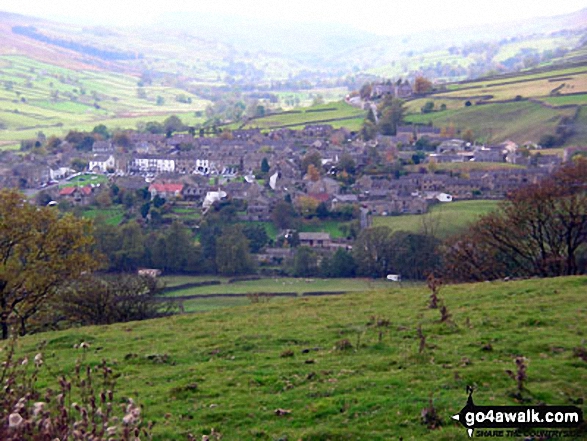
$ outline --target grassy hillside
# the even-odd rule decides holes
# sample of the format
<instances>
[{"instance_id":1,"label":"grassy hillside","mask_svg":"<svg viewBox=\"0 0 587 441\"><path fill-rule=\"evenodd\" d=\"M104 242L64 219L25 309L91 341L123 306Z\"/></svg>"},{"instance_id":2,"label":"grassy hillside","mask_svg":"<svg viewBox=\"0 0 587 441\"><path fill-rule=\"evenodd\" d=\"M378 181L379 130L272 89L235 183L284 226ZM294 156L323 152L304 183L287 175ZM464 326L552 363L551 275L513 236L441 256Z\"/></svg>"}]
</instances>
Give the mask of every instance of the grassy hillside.
<instances>
[{"instance_id":1,"label":"grassy hillside","mask_svg":"<svg viewBox=\"0 0 587 441\"><path fill-rule=\"evenodd\" d=\"M490 200L474 200L470 201L460 201L435 205L431 209L429 213L421 215L381 216L373 217L373 226L386 226L395 231L421 232L425 223L428 225L432 225L436 235L440 238L445 238L465 229L470 224L474 222L481 216L488 213L497 207L498 201Z\"/></svg>"},{"instance_id":2,"label":"grassy hillside","mask_svg":"<svg viewBox=\"0 0 587 441\"><path fill-rule=\"evenodd\" d=\"M357 130L361 125L365 116L365 111L353 107L342 101L303 108L299 108L283 113L271 115L253 120L244 127L249 128L257 128L266 129L287 128L298 129L303 127L308 124L329 124L335 127L346 127L352 130Z\"/></svg>"},{"instance_id":3,"label":"grassy hillside","mask_svg":"<svg viewBox=\"0 0 587 441\"><path fill-rule=\"evenodd\" d=\"M72 346L86 340L91 345L84 358L93 365L107 358L119 375L117 397L131 396L143 405L145 419L155 421L155 440L183 440L189 431L198 439L213 427L223 434L223 440L399 440L468 440L465 430L449 418L465 405L467 384L476 386L475 400L478 405L517 405L515 383L504 371L515 370L514 356L527 357L527 379L522 395L530 403L566 405L583 403L587 395L587 363L573 354L573 349L585 344L587 317L584 295L587 288L587 277L566 278L445 286L440 294L452 316L453 324L441 323L439 311L427 309L427 289L391 287L377 292L322 298L304 298L256 304L212 312L110 326L80 328L22 338L20 352L34 355L39 341L46 340L46 364L56 373L73 371L76 358L83 355ZM431 431L421 424L421 413L431 398L443 423L442 429ZM372 316L390 321L389 327L374 328ZM426 338L425 349L419 354L418 326ZM275 409L292 411L286 416L276 416ZM42 377L42 384L52 384Z\"/></svg>"},{"instance_id":4,"label":"grassy hillside","mask_svg":"<svg viewBox=\"0 0 587 441\"><path fill-rule=\"evenodd\" d=\"M415 114L406 116L406 120L413 123L426 124L432 122L435 127L446 127L453 125L458 129L464 130L469 128L473 130L476 137L497 141L509 139L519 143L530 141L536 142L543 134L553 134L562 116L573 116L576 110L572 108L556 109L545 107L538 103L527 101L520 102L498 103L476 106L464 107L428 114Z\"/></svg>"},{"instance_id":5,"label":"grassy hillside","mask_svg":"<svg viewBox=\"0 0 587 441\"><path fill-rule=\"evenodd\" d=\"M47 135L53 134L62 135L71 129L88 130L99 124L104 124L111 128L136 128L138 123L154 120L162 120L171 114L176 113L187 123L194 123L202 120L195 117L193 113L204 109L208 102L175 87L152 86L138 87L138 77L114 73L91 70L74 70L33 60L27 57L5 55L0 58L0 141L15 141L36 136L37 132L42 131ZM175 98L181 95L191 99L191 103L179 103ZM158 106L156 97L161 97L163 101Z\"/></svg>"}]
</instances>

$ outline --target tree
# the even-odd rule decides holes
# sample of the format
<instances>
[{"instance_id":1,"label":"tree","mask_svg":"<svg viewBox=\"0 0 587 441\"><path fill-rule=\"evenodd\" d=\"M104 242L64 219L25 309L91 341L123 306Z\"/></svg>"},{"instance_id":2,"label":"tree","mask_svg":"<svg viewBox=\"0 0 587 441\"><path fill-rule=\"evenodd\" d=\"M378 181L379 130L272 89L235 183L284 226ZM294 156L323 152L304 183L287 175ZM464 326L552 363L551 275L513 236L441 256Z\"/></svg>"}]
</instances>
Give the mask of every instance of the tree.
<instances>
[{"instance_id":1,"label":"tree","mask_svg":"<svg viewBox=\"0 0 587 441\"><path fill-rule=\"evenodd\" d=\"M118 271L134 271L144 264L145 260L145 247L144 236L140 226L137 222L132 222L123 225L118 234L118 247L113 254L114 266Z\"/></svg>"},{"instance_id":2,"label":"tree","mask_svg":"<svg viewBox=\"0 0 587 441\"><path fill-rule=\"evenodd\" d=\"M249 242L242 230L241 225L234 225L224 229L222 235L217 239L216 248L216 263L219 273L226 275L238 275L250 273L254 270L254 264L249 251Z\"/></svg>"},{"instance_id":3,"label":"tree","mask_svg":"<svg viewBox=\"0 0 587 441\"><path fill-rule=\"evenodd\" d=\"M472 279L462 271L467 270L476 277L494 278L508 276L534 276L549 277L584 273L587 269L581 258L587 247L587 160L580 160L575 163L567 164L552 175L535 184L525 186L514 192L493 212L480 219L461 240L453 240L449 245L445 254L447 270L455 280Z\"/></svg>"},{"instance_id":4,"label":"tree","mask_svg":"<svg viewBox=\"0 0 587 441\"><path fill-rule=\"evenodd\" d=\"M275 226L279 229L294 229L297 224L296 212L292 204L284 201L280 201L276 203L276 204L271 213L271 218Z\"/></svg>"},{"instance_id":5,"label":"tree","mask_svg":"<svg viewBox=\"0 0 587 441\"><path fill-rule=\"evenodd\" d=\"M89 165L88 161L85 160L80 158L74 158L71 162L71 167L77 172L81 172L87 169Z\"/></svg>"},{"instance_id":6,"label":"tree","mask_svg":"<svg viewBox=\"0 0 587 441\"><path fill-rule=\"evenodd\" d=\"M88 275L64 285L60 297L59 309L68 322L84 325L103 325L115 323L149 319L170 313L171 309L171 302L160 302L161 286L155 278L148 276L125 275L107 276L98 276Z\"/></svg>"},{"instance_id":7,"label":"tree","mask_svg":"<svg viewBox=\"0 0 587 441\"><path fill-rule=\"evenodd\" d=\"M366 119L363 124L362 128L361 129L361 136L366 142L375 138L377 132L377 128L375 124L374 123L367 119Z\"/></svg>"},{"instance_id":8,"label":"tree","mask_svg":"<svg viewBox=\"0 0 587 441\"><path fill-rule=\"evenodd\" d=\"M301 167L302 173L307 173L309 165L313 165L317 170L322 170L322 158L319 152L315 150L307 153L302 160Z\"/></svg>"},{"instance_id":9,"label":"tree","mask_svg":"<svg viewBox=\"0 0 587 441\"><path fill-rule=\"evenodd\" d=\"M429 101L425 103L425 104L421 109L421 113L425 114L433 112L435 104L433 101Z\"/></svg>"},{"instance_id":10,"label":"tree","mask_svg":"<svg viewBox=\"0 0 587 441\"><path fill-rule=\"evenodd\" d=\"M250 253L257 253L268 243L270 239L263 225L250 223L247 223L243 228L243 232L249 242Z\"/></svg>"},{"instance_id":11,"label":"tree","mask_svg":"<svg viewBox=\"0 0 587 441\"><path fill-rule=\"evenodd\" d=\"M115 145L121 147L125 149L128 149L132 144L132 142L129 136L126 132L118 132L116 133L115 133L112 139Z\"/></svg>"},{"instance_id":12,"label":"tree","mask_svg":"<svg viewBox=\"0 0 587 441\"><path fill-rule=\"evenodd\" d=\"M375 278L378 277L384 277L390 272L392 260L391 231L388 227L373 227L362 230L358 237L353 248L353 256L357 265L357 272L361 275Z\"/></svg>"},{"instance_id":13,"label":"tree","mask_svg":"<svg viewBox=\"0 0 587 441\"><path fill-rule=\"evenodd\" d=\"M473 131L471 131L473 130L469 128L465 130L462 135L462 139L472 144L475 140L475 136Z\"/></svg>"},{"instance_id":14,"label":"tree","mask_svg":"<svg viewBox=\"0 0 587 441\"><path fill-rule=\"evenodd\" d=\"M370 98L372 92L372 88L371 84L367 83L366 83L360 88L359 93L361 99L365 100Z\"/></svg>"},{"instance_id":15,"label":"tree","mask_svg":"<svg viewBox=\"0 0 587 441\"><path fill-rule=\"evenodd\" d=\"M380 114L378 125L379 130L383 135L392 136L396 135L397 127L399 125L403 122L403 117L405 110L403 106L403 101L392 97L391 95L387 95L377 109Z\"/></svg>"},{"instance_id":16,"label":"tree","mask_svg":"<svg viewBox=\"0 0 587 441\"><path fill-rule=\"evenodd\" d=\"M415 78L414 85L414 93L418 94L422 94L429 93L432 89L432 84L429 80L422 76L418 76Z\"/></svg>"},{"instance_id":17,"label":"tree","mask_svg":"<svg viewBox=\"0 0 587 441\"><path fill-rule=\"evenodd\" d=\"M163 125L165 133L166 132L179 132L183 131L187 128L186 127L178 116L174 115L170 116L164 120Z\"/></svg>"},{"instance_id":18,"label":"tree","mask_svg":"<svg viewBox=\"0 0 587 441\"><path fill-rule=\"evenodd\" d=\"M339 247L332 257L328 259L324 259L321 266L321 272L326 277L341 278L350 277L354 277L356 273L356 264L353 255Z\"/></svg>"},{"instance_id":19,"label":"tree","mask_svg":"<svg viewBox=\"0 0 587 441\"><path fill-rule=\"evenodd\" d=\"M420 234L410 233L401 231L394 233L391 237L391 244L390 245L393 250L392 265L394 272L401 274L402 278L414 280L424 280L428 275L436 270L440 267L440 256L439 249L440 241L432 236Z\"/></svg>"},{"instance_id":20,"label":"tree","mask_svg":"<svg viewBox=\"0 0 587 441\"><path fill-rule=\"evenodd\" d=\"M297 277L307 277L314 276L318 275L318 261L316 253L311 248L306 246L302 246L297 248L293 264L293 275Z\"/></svg>"},{"instance_id":21,"label":"tree","mask_svg":"<svg viewBox=\"0 0 587 441\"><path fill-rule=\"evenodd\" d=\"M162 134L166 131L165 130L164 126L160 123L155 121L149 121L151 122L147 122L145 127L145 131L154 134Z\"/></svg>"},{"instance_id":22,"label":"tree","mask_svg":"<svg viewBox=\"0 0 587 441\"><path fill-rule=\"evenodd\" d=\"M303 217L309 218L313 217L316 213L319 203L316 199L308 196L299 196L296 200L296 206L300 215L305 216Z\"/></svg>"},{"instance_id":23,"label":"tree","mask_svg":"<svg viewBox=\"0 0 587 441\"><path fill-rule=\"evenodd\" d=\"M179 221L174 221L171 226L164 234L156 236L149 240L148 252L149 252L152 265L154 267L170 273L191 273L198 272L201 268L201 260L200 251L193 239L189 230Z\"/></svg>"},{"instance_id":24,"label":"tree","mask_svg":"<svg viewBox=\"0 0 587 441\"><path fill-rule=\"evenodd\" d=\"M341 170L346 172L351 175L354 175L356 171L356 164L353 158L350 154L346 153L343 153L340 157L337 167Z\"/></svg>"},{"instance_id":25,"label":"tree","mask_svg":"<svg viewBox=\"0 0 587 441\"><path fill-rule=\"evenodd\" d=\"M93 128L92 133L99 135L104 139L109 139L111 135L107 128L104 124L100 124L96 126Z\"/></svg>"},{"instance_id":26,"label":"tree","mask_svg":"<svg viewBox=\"0 0 587 441\"><path fill-rule=\"evenodd\" d=\"M313 165L315 164L309 164L307 169L307 173L306 174L312 182L317 182L320 178L320 171Z\"/></svg>"},{"instance_id":27,"label":"tree","mask_svg":"<svg viewBox=\"0 0 587 441\"><path fill-rule=\"evenodd\" d=\"M70 215L59 217L58 212L49 207L39 208L28 203L22 194L13 190L0 190L0 324L3 339L8 338L10 322L17 321L23 335L27 330L27 321L41 311L48 303L53 301L59 288L65 281L77 278L84 272L92 272L98 265L91 252L93 241L90 221L77 219Z\"/></svg>"}]
</instances>

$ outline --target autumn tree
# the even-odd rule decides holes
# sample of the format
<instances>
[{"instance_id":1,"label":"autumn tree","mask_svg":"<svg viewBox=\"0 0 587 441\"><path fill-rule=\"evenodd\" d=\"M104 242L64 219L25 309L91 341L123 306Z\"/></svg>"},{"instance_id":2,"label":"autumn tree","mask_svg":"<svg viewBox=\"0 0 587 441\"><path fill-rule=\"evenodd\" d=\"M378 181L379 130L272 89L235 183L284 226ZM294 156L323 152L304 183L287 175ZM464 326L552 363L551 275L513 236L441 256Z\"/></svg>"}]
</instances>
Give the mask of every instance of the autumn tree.
<instances>
[{"instance_id":1,"label":"autumn tree","mask_svg":"<svg viewBox=\"0 0 587 441\"><path fill-rule=\"evenodd\" d=\"M587 242L587 160L580 160L562 167L552 175L535 184L525 186L514 192L493 212L485 216L470 229L467 235L450 243L446 253L447 271L457 280L471 280L461 271L464 266L476 277L494 278L505 276L535 276L547 277L578 274L586 271L585 262L581 263L581 255L586 254Z\"/></svg>"},{"instance_id":2,"label":"autumn tree","mask_svg":"<svg viewBox=\"0 0 587 441\"><path fill-rule=\"evenodd\" d=\"M361 99L366 100L370 98L372 91L372 86L370 83L366 83L360 88L359 93Z\"/></svg>"},{"instance_id":3,"label":"autumn tree","mask_svg":"<svg viewBox=\"0 0 587 441\"><path fill-rule=\"evenodd\" d=\"M302 160L301 167L302 173L307 173L309 165L313 165L317 170L321 170L322 166L322 158L319 152L314 150L307 153Z\"/></svg>"},{"instance_id":4,"label":"autumn tree","mask_svg":"<svg viewBox=\"0 0 587 441\"><path fill-rule=\"evenodd\" d=\"M304 217L309 218L315 215L319 204L319 201L309 196L299 196L296 200L296 206L299 213Z\"/></svg>"},{"instance_id":5,"label":"autumn tree","mask_svg":"<svg viewBox=\"0 0 587 441\"><path fill-rule=\"evenodd\" d=\"M12 190L1 190L0 195L0 322L3 340L8 337L10 323L17 322L22 334L27 332L27 322L56 297L59 288L65 281L77 278L80 274L94 270L98 265L91 253L93 243L90 221L77 219L70 215L59 217L58 212L50 207L39 208L28 203L19 192Z\"/></svg>"},{"instance_id":6,"label":"autumn tree","mask_svg":"<svg viewBox=\"0 0 587 441\"><path fill-rule=\"evenodd\" d=\"M431 81L426 78L422 76L418 76L415 78L414 87L414 93L417 94L424 94L428 93L433 90L432 89L432 85Z\"/></svg>"},{"instance_id":7,"label":"autumn tree","mask_svg":"<svg viewBox=\"0 0 587 441\"><path fill-rule=\"evenodd\" d=\"M313 165L315 164L309 164L308 166L306 176L313 182L317 182L320 178L320 171Z\"/></svg>"}]
</instances>

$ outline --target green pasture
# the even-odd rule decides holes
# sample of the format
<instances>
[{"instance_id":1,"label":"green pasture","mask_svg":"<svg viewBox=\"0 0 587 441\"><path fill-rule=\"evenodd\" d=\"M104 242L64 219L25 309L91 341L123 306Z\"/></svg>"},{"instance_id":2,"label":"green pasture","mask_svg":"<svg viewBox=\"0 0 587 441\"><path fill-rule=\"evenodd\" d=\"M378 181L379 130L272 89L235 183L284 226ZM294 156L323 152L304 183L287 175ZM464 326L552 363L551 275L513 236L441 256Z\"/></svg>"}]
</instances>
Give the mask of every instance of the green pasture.
<instances>
[{"instance_id":1,"label":"green pasture","mask_svg":"<svg viewBox=\"0 0 587 441\"><path fill-rule=\"evenodd\" d=\"M188 125L204 121L194 116L194 112L203 110L208 102L183 90L170 86L153 85L139 88L137 77L112 72L84 71L77 71L32 60L23 56L2 55L0 59L3 65L0 71L0 141L7 140L14 141L34 137L39 130L48 135L62 136L70 130L90 130L98 124L104 124L111 128L133 128L152 120L160 121L172 114L178 114ZM181 94L188 96L193 100L190 104L177 102L175 98ZM157 105L157 97L163 98L163 105Z\"/></svg>"},{"instance_id":2,"label":"green pasture","mask_svg":"<svg viewBox=\"0 0 587 441\"><path fill-rule=\"evenodd\" d=\"M411 114L406 116L406 121L416 124L427 124L431 122L437 127L447 127L452 124L459 130L471 129L477 138L481 138L493 140L503 140L510 139L519 143L523 143L529 140L537 141L543 134L551 134L555 132L557 124L563 116L574 116L575 108L555 109L548 108L537 103L526 101L519 102L499 103L473 106L427 114Z\"/></svg>"},{"instance_id":3,"label":"green pasture","mask_svg":"<svg viewBox=\"0 0 587 441\"><path fill-rule=\"evenodd\" d=\"M488 213L497 207L498 201L490 200L473 200L471 201L459 201L447 203L440 203L435 205L430 209L429 213L418 215L384 216L377 216L373 217L373 226L384 226L388 227L393 231L404 231L420 233L424 230L424 226L432 227L436 236L440 238L446 238L465 230L467 226L473 223L483 215Z\"/></svg>"},{"instance_id":4,"label":"green pasture","mask_svg":"<svg viewBox=\"0 0 587 441\"><path fill-rule=\"evenodd\" d=\"M334 126L339 124L346 127L347 120L351 121L358 120L363 121L365 112L363 110L355 108L341 101L317 106L313 106L308 108L297 108L295 113L286 113L271 115L251 121L246 127L256 127L264 129L279 128L277 127L301 128L305 125L319 123L320 121L336 119L345 119L342 121L335 121L326 123Z\"/></svg>"},{"instance_id":5,"label":"green pasture","mask_svg":"<svg viewBox=\"0 0 587 441\"><path fill-rule=\"evenodd\" d=\"M389 282L382 280L374 281L370 279L333 279L311 278L290 278L286 277L264 278L257 280L246 280L229 283L229 278L211 277L194 277L186 276L181 279L176 279L177 276L163 276L160 280L168 286L177 286L181 284L202 281L216 280L220 281L222 285L216 285L193 287L176 290L169 293L169 297L220 294L237 294L272 293L283 293L294 292L300 295L306 292L322 292L341 291L345 292L362 291L385 287ZM169 279L172 285L166 284ZM183 280L183 283L178 283L178 280Z\"/></svg>"},{"instance_id":6,"label":"green pasture","mask_svg":"<svg viewBox=\"0 0 587 441\"><path fill-rule=\"evenodd\" d=\"M40 388L57 387L57 375L72 375L77 359L92 367L106 359L118 377L114 398L122 404L130 396L142 407L141 417L146 421L154 421L153 440L200 439L212 429L222 434L222 441L261 440L286 440L452 441L469 439L464 428L451 418L467 403L467 386L474 387L475 404L520 406L520 398L528 405L577 405L585 412L584 398L587 394L587 363L576 354L585 349L587 314L585 303L586 276L443 286L439 295L451 316L449 322L440 322L440 310L427 308L430 293L424 286L407 288L389 284L385 289L316 298L273 299L267 303L246 304L208 312L106 326L82 327L63 331L42 333L20 338L17 355L36 356L38 343L45 341L44 365L40 372ZM515 357L524 357L526 369L521 396L507 370L516 371ZM441 427L430 430L422 420L423 410L433 404ZM73 348L83 341L90 345L87 350ZM581 434L567 439L585 439Z\"/></svg>"}]
</instances>

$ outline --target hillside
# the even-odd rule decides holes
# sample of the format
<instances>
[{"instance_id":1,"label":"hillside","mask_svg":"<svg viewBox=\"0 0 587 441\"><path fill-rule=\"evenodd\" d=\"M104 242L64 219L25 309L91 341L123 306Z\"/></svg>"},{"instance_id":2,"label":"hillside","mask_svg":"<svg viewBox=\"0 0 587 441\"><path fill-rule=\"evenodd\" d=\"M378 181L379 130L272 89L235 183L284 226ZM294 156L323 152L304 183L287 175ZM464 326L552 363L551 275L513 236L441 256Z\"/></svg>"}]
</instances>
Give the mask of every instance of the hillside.
<instances>
[{"instance_id":1,"label":"hillside","mask_svg":"<svg viewBox=\"0 0 587 441\"><path fill-rule=\"evenodd\" d=\"M514 357L526 356L528 368L522 396L529 404L580 405L584 412L587 395L587 363L574 354L574 348L584 347L587 318L585 303L586 277L562 278L445 286L440 292L454 323L440 323L440 311L427 308L429 293L425 288L408 288L391 285L382 291L317 298L302 298L230 308L209 313L181 315L170 318L108 326L89 327L29 336L21 340L21 352L35 355L38 342L46 341L45 360L53 372L72 372L77 356L93 366L105 357L118 374L117 397L131 396L143 406L145 419L155 421L155 440L181 440L190 431L198 439L213 428L223 434L223 440L273 439L334 440L467 440L465 430L449 418L465 405L467 384L476 386L475 403L486 405L516 405L516 386L505 370L515 370ZM420 423L421 413L431 398L442 422L442 429L430 430ZM85 355L72 347L83 341L91 344ZM418 326L426 338L424 351L419 352ZM389 320L389 326L374 327L374 321ZM292 411L284 416L276 416L275 409ZM49 385L44 375L41 383Z\"/></svg>"}]
</instances>

